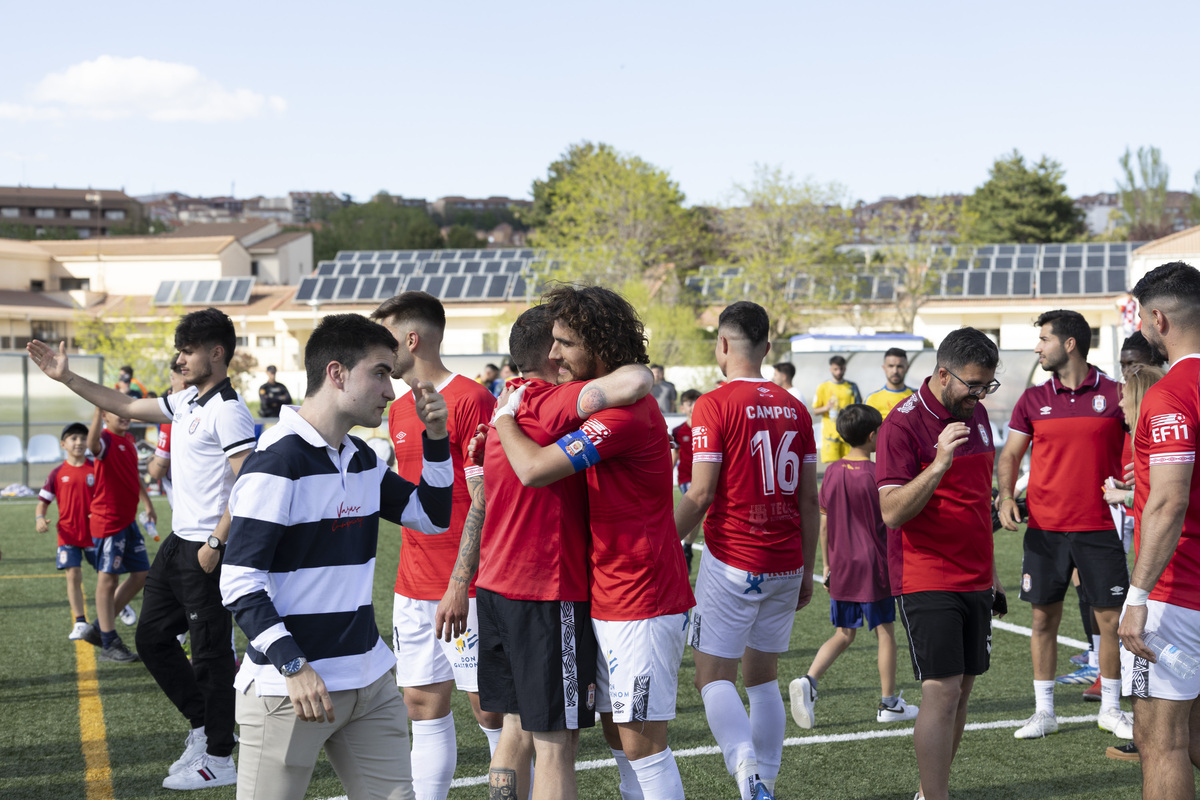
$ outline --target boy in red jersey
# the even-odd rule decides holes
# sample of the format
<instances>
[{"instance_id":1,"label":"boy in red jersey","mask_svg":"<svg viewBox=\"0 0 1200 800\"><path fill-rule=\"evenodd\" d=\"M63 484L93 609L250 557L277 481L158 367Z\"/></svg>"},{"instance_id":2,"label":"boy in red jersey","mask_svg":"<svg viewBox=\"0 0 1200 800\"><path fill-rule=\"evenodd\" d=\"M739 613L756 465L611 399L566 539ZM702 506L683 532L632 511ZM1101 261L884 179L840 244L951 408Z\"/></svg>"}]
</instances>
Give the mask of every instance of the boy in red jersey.
<instances>
[{"instance_id":1,"label":"boy in red jersey","mask_svg":"<svg viewBox=\"0 0 1200 800\"><path fill-rule=\"evenodd\" d=\"M728 382L698 399L693 414L694 478L688 492L675 509L675 524L680 537L692 530L704 516L705 550L698 572L690 639L696 664L695 684L701 693L710 726L744 800L771 798L781 762L786 715L778 683L778 655L788 650L795 612L811 600L819 515L816 479L816 446L807 409L786 390L761 377L763 361L769 351L770 321L763 307L742 300L729 306L720 314L715 357ZM748 717L735 685L740 664L751 708Z\"/></svg>"},{"instance_id":2,"label":"boy in red jersey","mask_svg":"<svg viewBox=\"0 0 1200 800\"><path fill-rule=\"evenodd\" d=\"M1194 470L1200 420L1200 272L1183 262L1173 262L1151 270L1132 290L1139 304L1143 335L1155 350L1164 352L1172 364L1166 376L1147 391L1142 403L1134 436L1135 490L1135 562L1120 627L1123 691L1133 695L1134 740L1142 759L1143 797L1178 798L1195 797L1194 772L1191 757L1200 745L1197 717L1200 674L1182 679L1161 664L1143 639L1144 632L1156 630L1163 639L1194 657L1200 655L1200 471Z\"/></svg>"},{"instance_id":3,"label":"boy in red jersey","mask_svg":"<svg viewBox=\"0 0 1200 800\"><path fill-rule=\"evenodd\" d=\"M915 394L890 412L880 429L875 470L882 516L889 529L889 574L893 594L899 595L902 618L908 634L915 677L922 682L922 707L915 726L914 739L921 788L917 797L947 800L951 764L964 730L969 696L976 677L988 669L991 637L990 618L1002 590L995 569L990 509L994 452L987 413L980 400L1001 385L994 378L999 359L997 346L980 331L967 327L949 333L938 348L936 371Z\"/></svg>"},{"instance_id":4,"label":"boy in red jersey","mask_svg":"<svg viewBox=\"0 0 1200 800\"><path fill-rule=\"evenodd\" d=\"M60 443L67 456L64 462L52 470L40 492L35 514L35 527L40 534L50 530L45 515L50 503L58 501L59 509L57 527L58 539L56 567L66 572L68 600L75 623L68 638L74 640L83 639L89 628L82 590L82 562L85 558L95 568L95 551L90 532L88 517L94 486L93 462L86 457L88 428L77 421L64 427Z\"/></svg>"},{"instance_id":5,"label":"boy in red jersey","mask_svg":"<svg viewBox=\"0 0 1200 800\"><path fill-rule=\"evenodd\" d=\"M604 409L585 396L592 380L612 373L618 366L648 363L642 324L630 304L615 292L597 286L560 286L545 297L554 324L554 344L550 356L559 363L560 386L553 390L558 412L573 415L575 424L586 418L581 427L544 448L523 433L511 414L516 401L501 409L495 425L513 469L526 487L547 485L587 469L591 546L589 583L592 621L597 643L597 707L621 775L621 796L683 800L683 789L675 759L667 743L668 720L674 719L678 672L683 650L688 611L694 602L671 517L672 493L670 446L665 422L654 397L644 397L629 407Z\"/></svg>"},{"instance_id":6,"label":"boy in red jersey","mask_svg":"<svg viewBox=\"0 0 1200 800\"><path fill-rule=\"evenodd\" d=\"M130 663L141 659L126 647L115 630L116 610L125 608L145 584L149 563L145 545L136 518L139 499L143 500L148 519L157 522L156 513L139 475L137 453L133 437L128 432L130 420L96 407L88 434L87 447L95 456L95 484L90 517L90 529L96 550L95 555L98 574L96 593L96 626L84 639L102 647L97 660ZM128 578L118 584L120 574L128 574ZM98 632L98 643L92 638Z\"/></svg>"},{"instance_id":7,"label":"boy in red jersey","mask_svg":"<svg viewBox=\"0 0 1200 800\"><path fill-rule=\"evenodd\" d=\"M837 631L821 646L807 673L790 684L790 696L793 716L799 726L810 730L814 725L814 704L817 697L817 682L839 656L850 646L864 621L878 638L878 665L881 683L881 700L875 717L879 723L914 720L919 709L906 703L895 689L897 648L894 634L895 606L887 570L887 533L881 517L872 455L875 451L877 432L884 419L878 408L864 404L853 404L841 410L837 420L837 432L851 448L847 456L827 467L820 489L820 509L827 521L824 558L826 587L830 596L830 619Z\"/></svg>"},{"instance_id":8,"label":"boy in red jersey","mask_svg":"<svg viewBox=\"0 0 1200 800\"><path fill-rule=\"evenodd\" d=\"M450 787L457 761L457 742L450 702L453 687L467 693L477 722L494 753L502 729L502 715L481 711L478 693L478 625L474 582L479 558L479 539L484 519L483 470L467 458L467 450L478 426L490 420L496 398L482 385L447 368L439 356L445 329L445 311L439 300L428 293L415 291L402 293L382 303L370 316L393 333L400 344L393 376L412 386L417 381L429 381L446 400L454 477L452 519L446 535L422 536L406 530L396 578L393 614L393 645L398 661L396 674L412 724L413 781L419 800L443 800ZM389 430L396 456L396 471L409 482L419 482L422 465L422 429L411 390L392 402L388 415Z\"/></svg>"},{"instance_id":9,"label":"boy in red jersey","mask_svg":"<svg viewBox=\"0 0 1200 800\"><path fill-rule=\"evenodd\" d=\"M685 421L671 431L672 439L676 445L672 450L672 459L676 468L677 482L681 496L686 495L691 482L693 457L692 440L692 412L695 402L702 395L698 390L688 389L680 396L679 409L685 416ZM683 538L683 550L689 573L693 562L693 545L701 527L697 526Z\"/></svg>"}]
</instances>

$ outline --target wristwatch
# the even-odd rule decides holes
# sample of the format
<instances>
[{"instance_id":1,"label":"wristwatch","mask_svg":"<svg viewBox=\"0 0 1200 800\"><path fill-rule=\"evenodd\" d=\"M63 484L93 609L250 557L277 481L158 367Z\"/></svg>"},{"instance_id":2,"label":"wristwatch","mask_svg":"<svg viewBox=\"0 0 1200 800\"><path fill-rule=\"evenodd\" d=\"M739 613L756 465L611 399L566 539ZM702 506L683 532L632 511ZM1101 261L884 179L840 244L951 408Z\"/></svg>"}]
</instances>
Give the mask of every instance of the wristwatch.
<instances>
[{"instance_id":1,"label":"wristwatch","mask_svg":"<svg viewBox=\"0 0 1200 800\"><path fill-rule=\"evenodd\" d=\"M285 677L292 677L299 673L303 667L307 662L304 657L298 657L282 665L280 669L281 674Z\"/></svg>"},{"instance_id":2,"label":"wristwatch","mask_svg":"<svg viewBox=\"0 0 1200 800\"><path fill-rule=\"evenodd\" d=\"M225 545L220 539L215 536L210 535L207 540L207 544L210 548L214 549L219 550Z\"/></svg>"}]
</instances>

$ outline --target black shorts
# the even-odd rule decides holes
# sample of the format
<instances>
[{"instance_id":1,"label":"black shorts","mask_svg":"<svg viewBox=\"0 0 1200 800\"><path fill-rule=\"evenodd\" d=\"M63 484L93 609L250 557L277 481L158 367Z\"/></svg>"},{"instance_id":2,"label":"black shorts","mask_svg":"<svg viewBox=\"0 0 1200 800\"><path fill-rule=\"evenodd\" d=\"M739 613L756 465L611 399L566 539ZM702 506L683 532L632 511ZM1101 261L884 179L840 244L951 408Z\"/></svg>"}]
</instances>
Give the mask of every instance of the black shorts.
<instances>
[{"instance_id":1,"label":"black shorts","mask_svg":"<svg viewBox=\"0 0 1200 800\"><path fill-rule=\"evenodd\" d=\"M1071 583L1072 570L1078 569L1080 578L1080 594L1085 601L1096 607L1120 607L1124 602L1129 583L1128 564L1123 544L1114 529L1082 532L1053 532L1028 527L1024 539L1022 575L1020 598L1028 602L1039 605L1050 605L1062 602Z\"/></svg>"},{"instance_id":2,"label":"black shorts","mask_svg":"<svg viewBox=\"0 0 1200 800\"><path fill-rule=\"evenodd\" d=\"M524 730L540 732L593 727L595 720L596 680L596 643L587 602L513 600L477 586L477 608L480 639L478 677L480 705L485 712L519 714Z\"/></svg>"},{"instance_id":3,"label":"black shorts","mask_svg":"<svg viewBox=\"0 0 1200 800\"><path fill-rule=\"evenodd\" d=\"M915 680L945 678L960 675L981 675L989 669L991 642L991 615L993 592L989 589L973 592L933 591L907 593L900 596L900 615L907 633Z\"/></svg>"}]
</instances>

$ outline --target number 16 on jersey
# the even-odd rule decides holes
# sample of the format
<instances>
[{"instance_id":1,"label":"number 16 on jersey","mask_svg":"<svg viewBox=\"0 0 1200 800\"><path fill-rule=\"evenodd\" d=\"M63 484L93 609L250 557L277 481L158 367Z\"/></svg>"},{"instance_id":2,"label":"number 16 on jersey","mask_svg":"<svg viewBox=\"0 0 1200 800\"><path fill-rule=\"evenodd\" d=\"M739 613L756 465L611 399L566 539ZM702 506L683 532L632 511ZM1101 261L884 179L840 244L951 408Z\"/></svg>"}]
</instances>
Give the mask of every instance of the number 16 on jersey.
<instances>
[{"instance_id":1,"label":"number 16 on jersey","mask_svg":"<svg viewBox=\"0 0 1200 800\"><path fill-rule=\"evenodd\" d=\"M768 496L775 495L777 488L781 493L790 495L795 493L799 482L801 467L801 459L794 449L797 431L785 431L777 446L773 445L770 431L762 430L755 433L751 439L751 452L759 464L763 495Z\"/></svg>"}]
</instances>

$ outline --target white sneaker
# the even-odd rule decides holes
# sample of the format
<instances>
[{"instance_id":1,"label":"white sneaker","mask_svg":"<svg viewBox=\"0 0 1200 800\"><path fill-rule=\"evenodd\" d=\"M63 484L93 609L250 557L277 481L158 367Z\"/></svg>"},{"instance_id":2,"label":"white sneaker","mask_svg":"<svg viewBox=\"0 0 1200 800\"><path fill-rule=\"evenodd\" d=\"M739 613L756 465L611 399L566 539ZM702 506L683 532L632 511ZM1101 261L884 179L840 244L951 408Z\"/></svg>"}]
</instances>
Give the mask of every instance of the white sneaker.
<instances>
[{"instance_id":1,"label":"white sneaker","mask_svg":"<svg viewBox=\"0 0 1200 800\"><path fill-rule=\"evenodd\" d=\"M877 714L877 722L884 723L913 720L917 717L919 710L918 706L909 706L902 698L902 691L897 694L897 701L895 705L891 707L886 706L881 702L878 707Z\"/></svg>"},{"instance_id":2,"label":"white sneaker","mask_svg":"<svg viewBox=\"0 0 1200 800\"><path fill-rule=\"evenodd\" d=\"M218 758L204 753L181 771L167 777L162 784L164 788L179 790L190 790L237 784L237 771L232 756Z\"/></svg>"},{"instance_id":3,"label":"white sneaker","mask_svg":"<svg viewBox=\"0 0 1200 800\"><path fill-rule=\"evenodd\" d=\"M185 741L185 749L181 757L172 764L169 769L169 775L175 775L188 767L201 756L206 753L207 739L204 727L191 729Z\"/></svg>"},{"instance_id":4,"label":"white sneaker","mask_svg":"<svg viewBox=\"0 0 1200 800\"><path fill-rule=\"evenodd\" d=\"M132 626L137 622L138 616L137 611L131 607L133 606L126 605L120 612L118 616L121 622L127 626Z\"/></svg>"},{"instance_id":5,"label":"white sneaker","mask_svg":"<svg viewBox=\"0 0 1200 800\"><path fill-rule=\"evenodd\" d=\"M789 690L792 716L798 726L804 729L810 729L814 727L814 707L817 696L808 675L794 680L789 684Z\"/></svg>"},{"instance_id":6,"label":"white sneaker","mask_svg":"<svg viewBox=\"0 0 1200 800\"><path fill-rule=\"evenodd\" d=\"M89 628L89 623L85 622L75 622L71 632L68 636L69 640L83 640Z\"/></svg>"},{"instance_id":7,"label":"white sneaker","mask_svg":"<svg viewBox=\"0 0 1200 800\"><path fill-rule=\"evenodd\" d=\"M1125 712L1118 708L1109 708L1098 715L1098 726L1102 729L1114 733L1117 737L1128 740L1133 740L1133 722L1132 715Z\"/></svg>"},{"instance_id":8,"label":"white sneaker","mask_svg":"<svg viewBox=\"0 0 1200 800\"><path fill-rule=\"evenodd\" d=\"M1036 713L1028 719L1025 725L1015 731L1014 737L1018 739L1031 739L1042 738L1058 731L1058 723L1055 716L1047 712L1041 711Z\"/></svg>"}]
</instances>

